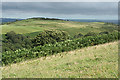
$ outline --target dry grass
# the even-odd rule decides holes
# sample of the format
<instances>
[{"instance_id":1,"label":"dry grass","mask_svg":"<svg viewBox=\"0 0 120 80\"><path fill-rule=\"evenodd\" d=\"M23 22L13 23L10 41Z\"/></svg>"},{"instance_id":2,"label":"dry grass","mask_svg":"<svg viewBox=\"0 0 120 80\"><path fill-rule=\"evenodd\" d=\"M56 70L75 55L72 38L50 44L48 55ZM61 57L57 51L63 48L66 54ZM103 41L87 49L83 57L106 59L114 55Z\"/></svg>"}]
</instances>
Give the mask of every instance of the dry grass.
<instances>
[{"instance_id":1,"label":"dry grass","mask_svg":"<svg viewBox=\"0 0 120 80\"><path fill-rule=\"evenodd\" d=\"M118 42L111 42L113 43L109 43L101 45L90 47L88 47L81 49L68 52L60 53L59 54L46 57L47 58L43 57L38 59L34 59L30 60L15 64L13 64L9 66L4 66L2 69L4 79L5 78L14 78L12 77L21 78L54 78L66 78L70 77L75 78L99 78L97 77L104 78L117 78L118 70Z\"/></svg>"}]
</instances>

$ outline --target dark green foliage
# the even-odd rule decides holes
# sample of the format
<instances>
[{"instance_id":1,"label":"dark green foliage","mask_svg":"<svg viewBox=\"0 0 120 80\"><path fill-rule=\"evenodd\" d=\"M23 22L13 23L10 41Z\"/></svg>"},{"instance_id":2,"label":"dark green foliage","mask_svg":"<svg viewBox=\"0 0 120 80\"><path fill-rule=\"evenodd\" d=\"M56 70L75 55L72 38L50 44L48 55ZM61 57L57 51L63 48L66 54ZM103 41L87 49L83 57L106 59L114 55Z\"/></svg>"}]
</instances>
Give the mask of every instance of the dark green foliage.
<instances>
[{"instance_id":1,"label":"dark green foliage","mask_svg":"<svg viewBox=\"0 0 120 80\"><path fill-rule=\"evenodd\" d=\"M104 25L117 25L117 24L110 22L105 22Z\"/></svg>"},{"instance_id":2,"label":"dark green foliage","mask_svg":"<svg viewBox=\"0 0 120 80\"><path fill-rule=\"evenodd\" d=\"M50 18L40 17L35 17L37 18L32 18L30 19L39 20L63 20L61 19L54 18Z\"/></svg>"},{"instance_id":3,"label":"dark green foliage","mask_svg":"<svg viewBox=\"0 0 120 80\"><path fill-rule=\"evenodd\" d=\"M98 35L94 32L90 32L86 34L85 37L90 36L94 36Z\"/></svg>"},{"instance_id":4,"label":"dark green foliage","mask_svg":"<svg viewBox=\"0 0 120 80\"><path fill-rule=\"evenodd\" d=\"M68 39L69 39L69 37L68 33L64 32L66 31L52 30L45 30L45 31L40 33L40 34L35 37L35 39L33 39L34 46L37 46L51 43L52 44L56 42L59 42L64 41Z\"/></svg>"},{"instance_id":5,"label":"dark green foliage","mask_svg":"<svg viewBox=\"0 0 120 80\"><path fill-rule=\"evenodd\" d=\"M79 49L83 47L91 46L95 45L102 44L118 40L119 39L120 39L118 36L119 35L120 35L120 33L118 34L119 33L111 33L113 34L102 35L90 36L82 38L80 38L72 40L67 40L63 42L57 42L54 44L46 44L43 46L38 46L31 49L20 49L15 51L11 51L3 52L2 57L2 63L6 65L9 64L19 62L24 60L38 57L50 55L56 54L61 52L68 51L76 49Z\"/></svg>"},{"instance_id":6,"label":"dark green foliage","mask_svg":"<svg viewBox=\"0 0 120 80\"><path fill-rule=\"evenodd\" d=\"M105 31L103 32L98 33L101 35L104 34L109 34L109 32L107 31Z\"/></svg>"},{"instance_id":7,"label":"dark green foliage","mask_svg":"<svg viewBox=\"0 0 120 80\"><path fill-rule=\"evenodd\" d=\"M12 31L5 34L5 39L3 39L2 43L3 41L2 45L3 43L3 49L2 47L4 53L4 51L9 51L13 50L13 51L18 49L25 48L31 48L32 44L30 39L29 38L25 36L20 34L16 34L16 33Z\"/></svg>"},{"instance_id":8,"label":"dark green foliage","mask_svg":"<svg viewBox=\"0 0 120 80\"><path fill-rule=\"evenodd\" d=\"M79 33L75 35L74 38L79 38L83 36L81 33Z\"/></svg>"},{"instance_id":9,"label":"dark green foliage","mask_svg":"<svg viewBox=\"0 0 120 80\"><path fill-rule=\"evenodd\" d=\"M19 21L17 18L16 21Z\"/></svg>"}]
</instances>

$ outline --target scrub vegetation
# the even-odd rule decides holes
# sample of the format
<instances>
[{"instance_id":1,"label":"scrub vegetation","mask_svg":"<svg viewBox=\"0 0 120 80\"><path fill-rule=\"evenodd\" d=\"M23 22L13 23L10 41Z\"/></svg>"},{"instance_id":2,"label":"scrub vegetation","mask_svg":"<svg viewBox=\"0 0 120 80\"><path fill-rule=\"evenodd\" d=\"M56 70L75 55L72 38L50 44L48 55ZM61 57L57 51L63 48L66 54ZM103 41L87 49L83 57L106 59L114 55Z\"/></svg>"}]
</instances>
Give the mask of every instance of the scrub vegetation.
<instances>
[{"instance_id":1,"label":"scrub vegetation","mask_svg":"<svg viewBox=\"0 0 120 80\"><path fill-rule=\"evenodd\" d=\"M117 57L118 49L118 45L117 41L120 39L118 35L120 34L118 29L119 25L114 24L110 23L98 22L76 22L65 20L50 18L29 18L31 19L27 19L19 21L5 23L1 24L0 28L2 28L2 32L3 40L2 38L3 50L2 54L3 72L3 77L6 78L14 78L12 77L19 78L28 78L32 77L47 78L53 77L60 78L96 78L100 77L105 78L117 78L117 73L118 55Z\"/></svg>"}]
</instances>

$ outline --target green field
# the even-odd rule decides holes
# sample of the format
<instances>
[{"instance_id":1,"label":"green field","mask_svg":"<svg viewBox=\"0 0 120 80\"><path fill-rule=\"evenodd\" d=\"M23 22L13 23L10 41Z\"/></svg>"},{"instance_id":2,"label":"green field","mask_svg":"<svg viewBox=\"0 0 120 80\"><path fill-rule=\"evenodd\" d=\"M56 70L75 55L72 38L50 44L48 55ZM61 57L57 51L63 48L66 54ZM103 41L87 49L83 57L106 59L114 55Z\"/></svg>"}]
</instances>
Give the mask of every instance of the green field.
<instances>
[{"instance_id":1,"label":"green field","mask_svg":"<svg viewBox=\"0 0 120 80\"><path fill-rule=\"evenodd\" d=\"M34 59L18 63L2 67L2 73L3 78L39 78L99 78L118 78L118 42L110 42L112 43L108 43L91 47L88 47L81 49L68 52L61 53L54 55L46 57L38 58L39 59Z\"/></svg>"},{"instance_id":2,"label":"green field","mask_svg":"<svg viewBox=\"0 0 120 80\"><path fill-rule=\"evenodd\" d=\"M62 30L66 31L72 36L73 36L77 33L82 32L80 33L85 34L91 31L98 33L102 31L106 31L110 32L117 31L117 27L118 29L117 25L113 24L107 24L103 22L75 22L71 21L55 20L39 20L31 19L27 19L25 20L13 22L9 24L6 24L2 25L2 34L4 34L8 32L13 31L20 34L32 35L32 36L36 35L40 32L44 30L53 29Z\"/></svg>"}]
</instances>

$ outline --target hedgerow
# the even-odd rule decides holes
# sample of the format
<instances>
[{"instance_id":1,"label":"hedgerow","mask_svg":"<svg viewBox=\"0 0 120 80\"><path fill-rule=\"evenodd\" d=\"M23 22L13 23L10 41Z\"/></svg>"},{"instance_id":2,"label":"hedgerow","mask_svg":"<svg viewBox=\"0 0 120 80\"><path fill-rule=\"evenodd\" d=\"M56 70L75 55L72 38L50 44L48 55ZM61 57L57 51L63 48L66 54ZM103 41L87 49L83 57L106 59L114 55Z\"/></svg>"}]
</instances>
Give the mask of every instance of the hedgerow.
<instances>
[{"instance_id":1,"label":"hedgerow","mask_svg":"<svg viewBox=\"0 0 120 80\"><path fill-rule=\"evenodd\" d=\"M119 39L120 39L118 36L118 33L112 33L110 34L106 34L93 36L83 37L85 38L80 38L72 40L67 40L63 42L57 42L54 44L46 44L42 46L41 45L33 48L31 49L19 49L15 51L11 51L3 52L2 57L2 63L5 65L18 62L28 59L35 58L43 56L51 55L56 54L62 52L73 50L78 49L89 46L93 46L96 45L110 42L115 41Z\"/></svg>"}]
</instances>

